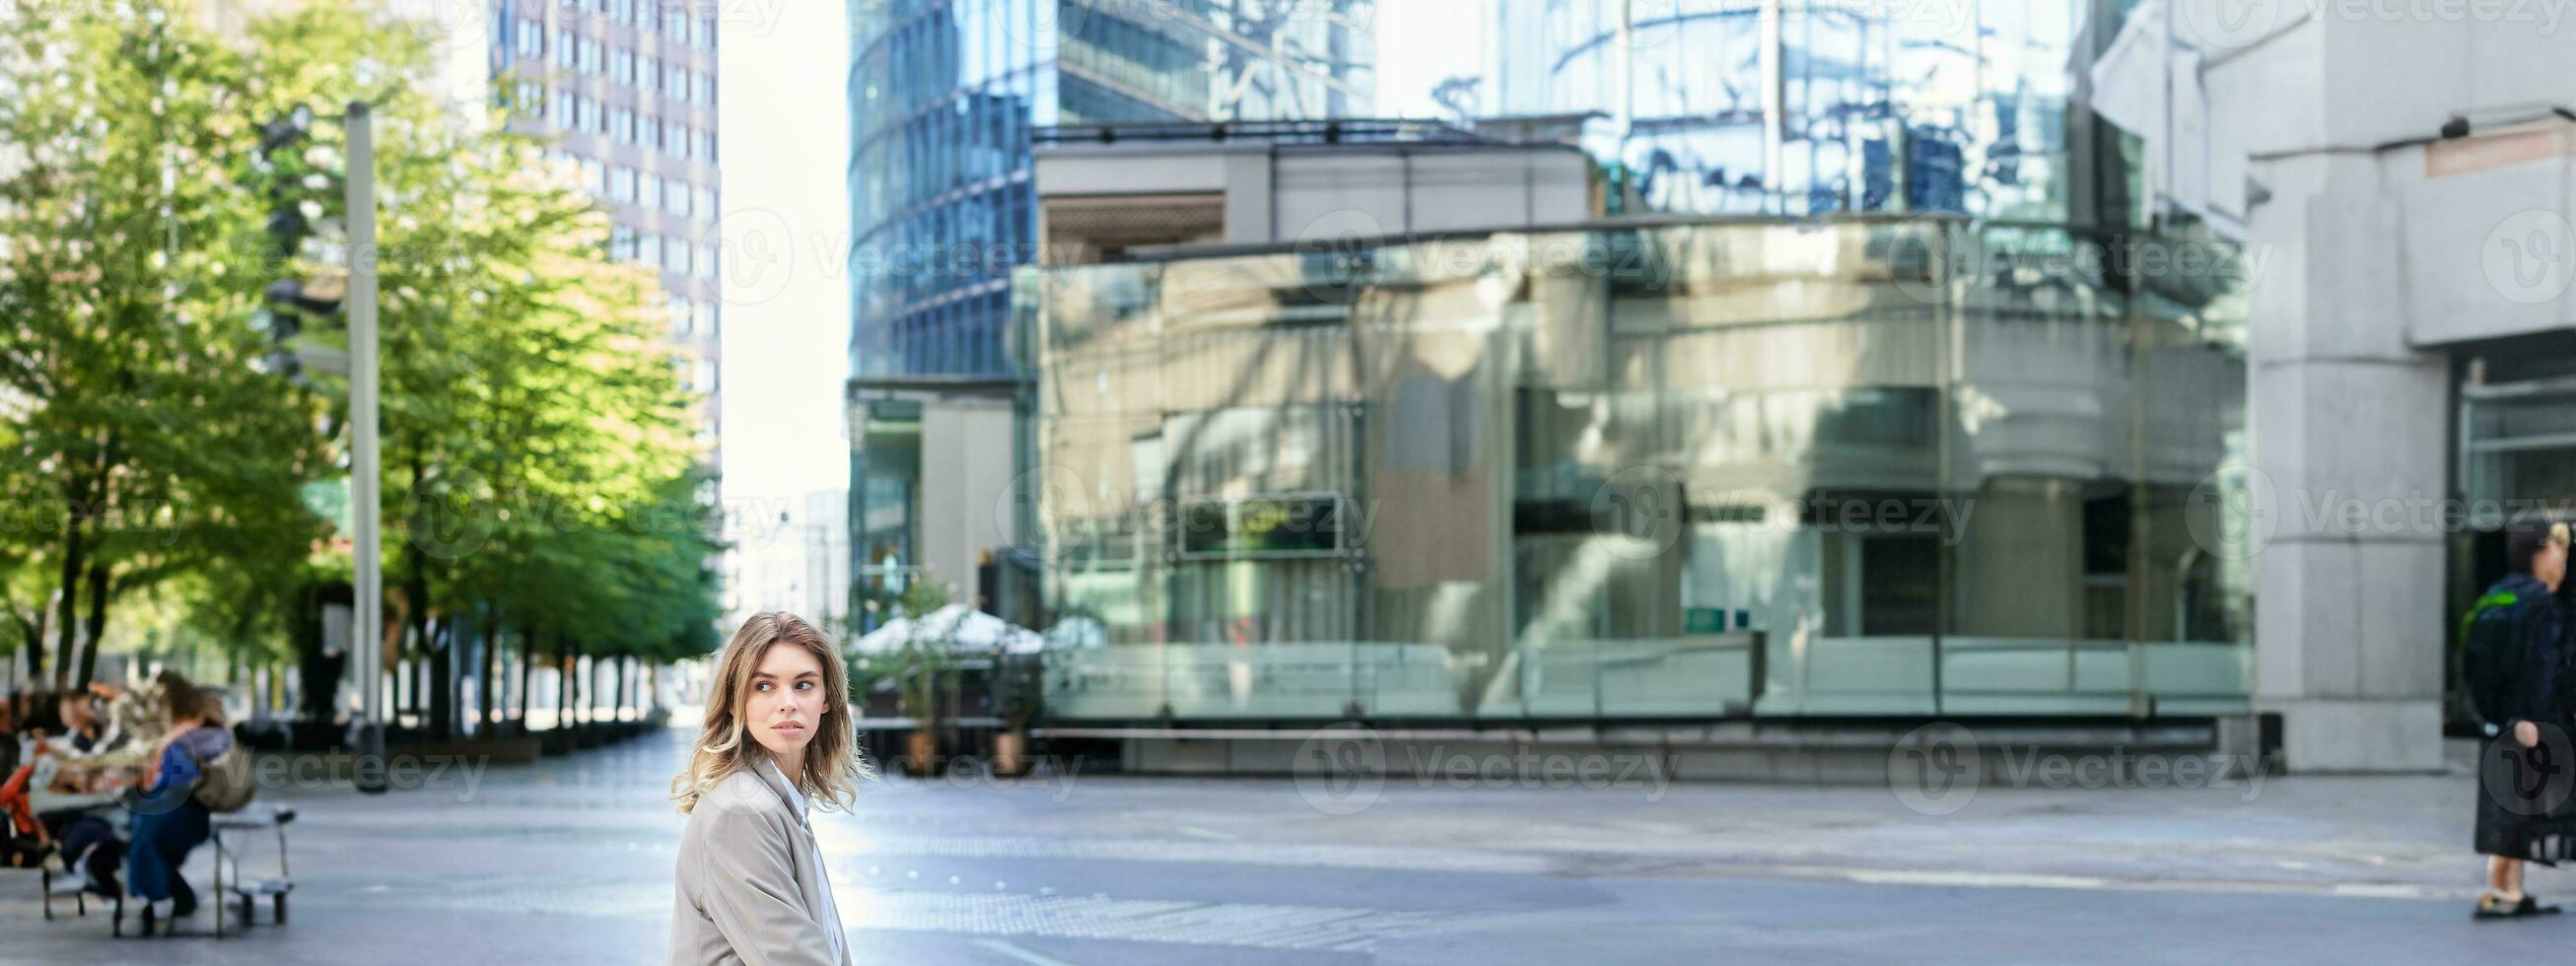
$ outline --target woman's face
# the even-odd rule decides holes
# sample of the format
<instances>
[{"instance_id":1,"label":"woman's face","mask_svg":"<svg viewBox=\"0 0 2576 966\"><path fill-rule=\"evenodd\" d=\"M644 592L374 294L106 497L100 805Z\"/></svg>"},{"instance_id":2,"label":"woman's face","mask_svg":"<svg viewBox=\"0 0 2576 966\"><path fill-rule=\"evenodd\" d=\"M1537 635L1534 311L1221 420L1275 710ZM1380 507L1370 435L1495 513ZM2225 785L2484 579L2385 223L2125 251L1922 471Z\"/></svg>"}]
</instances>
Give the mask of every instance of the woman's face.
<instances>
[{"instance_id":1,"label":"woman's face","mask_svg":"<svg viewBox=\"0 0 2576 966\"><path fill-rule=\"evenodd\" d=\"M754 669L742 717L754 740L783 766L802 762L802 754L826 712L826 686L819 661L806 649L792 644L773 644L767 648Z\"/></svg>"}]
</instances>

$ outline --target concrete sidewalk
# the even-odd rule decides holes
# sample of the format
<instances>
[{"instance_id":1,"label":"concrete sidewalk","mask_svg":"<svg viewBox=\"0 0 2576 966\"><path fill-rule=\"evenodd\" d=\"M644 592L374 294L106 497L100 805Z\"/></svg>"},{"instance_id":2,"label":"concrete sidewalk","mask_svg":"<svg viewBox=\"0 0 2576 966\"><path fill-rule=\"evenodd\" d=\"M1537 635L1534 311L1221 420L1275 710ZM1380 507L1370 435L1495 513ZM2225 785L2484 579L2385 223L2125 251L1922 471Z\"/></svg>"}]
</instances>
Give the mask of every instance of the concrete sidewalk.
<instances>
[{"instance_id":1,"label":"concrete sidewalk","mask_svg":"<svg viewBox=\"0 0 2576 966\"><path fill-rule=\"evenodd\" d=\"M1021 779L890 779L872 788L851 814L817 814L817 831L861 963L1332 963L1560 962L1587 948L1597 962L1696 960L1719 948L1763 949L1805 961L2200 960L2238 953L2282 960L2489 960L2566 932L2557 924L2470 925L2466 915L2481 867L2469 850L2473 780L2465 773L2400 777L2286 777L2186 789L1985 788L1930 815L1885 786L1794 787L1658 783L1643 775L1568 788L1510 778L1391 779L1361 790L1289 779L1136 777L1084 772L1076 762ZM370 798L324 784L263 792L296 805L294 921L233 939L109 940L104 920L39 923L32 876L0 875L0 962L642 962L659 960L671 910L671 857L682 824L665 797L684 742L658 735L535 765L450 770L436 783ZM2535 870L2534 893L2576 900L2576 871ZM2175 916L2198 917L2198 932L2171 929ZM189 874L207 881L203 849Z\"/></svg>"}]
</instances>

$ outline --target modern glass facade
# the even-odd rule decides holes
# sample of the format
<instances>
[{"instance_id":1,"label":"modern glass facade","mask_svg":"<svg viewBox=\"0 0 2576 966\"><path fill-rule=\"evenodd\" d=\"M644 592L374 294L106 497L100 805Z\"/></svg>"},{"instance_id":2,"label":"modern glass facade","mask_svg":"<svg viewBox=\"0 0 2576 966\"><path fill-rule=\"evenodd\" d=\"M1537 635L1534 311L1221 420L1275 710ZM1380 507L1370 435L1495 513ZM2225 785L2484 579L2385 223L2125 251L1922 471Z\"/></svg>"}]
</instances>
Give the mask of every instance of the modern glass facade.
<instances>
[{"instance_id":1,"label":"modern glass facade","mask_svg":"<svg viewBox=\"0 0 2576 966\"><path fill-rule=\"evenodd\" d=\"M1845 216L1818 222L1739 219L1650 223L1373 247L1031 270L1037 340L1036 498L1048 603L1069 640L1103 643L1049 652L1049 714L1065 720L1702 718L1730 715L2216 714L2246 711L2251 681L2250 552L2240 506L2206 499L2209 481L2245 471L2247 439L2242 274L2229 246L1993 220Z\"/></svg>"},{"instance_id":2,"label":"modern glass facade","mask_svg":"<svg viewBox=\"0 0 2576 966\"><path fill-rule=\"evenodd\" d=\"M1342 117L1369 113L1373 85L1372 0L852 0L851 141L848 169L854 238L851 256L854 320L849 369L856 378L949 377L990 378L1016 375L1007 338L1008 279L1014 267L1036 261L1035 211L1030 182L1032 128L1085 123Z\"/></svg>"},{"instance_id":3,"label":"modern glass facade","mask_svg":"<svg viewBox=\"0 0 2576 966\"><path fill-rule=\"evenodd\" d=\"M2126 177L2100 164L2122 151L2119 134L2095 124L2074 96L2076 82L2117 29L2125 5L2115 0L1967 0L1957 4L1895 5L1713 0L1492 0L1495 49L1480 106L1487 113L1601 112L1611 119L1594 152L1619 167L1650 209L1782 216L1834 212L1941 211L1995 218L2118 224Z\"/></svg>"},{"instance_id":4,"label":"modern glass facade","mask_svg":"<svg viewBox=\"0 0 2576 966\"><path fill-rule=\"evenodd\" d=\"M953 438L924 448L922 401L949 391L1009 396L1025 377L1025 347L1013 344L1009 287L1012 271L1039 258L1031 134L1035 128L1086 123L1298 119L1369 115L1374 83L1373 0L851 0L852 62L847 85L852 117L848 169L854 236L850 259L854 325L849 348L854 572L866 593L888 593L927 559L919 522L939 448L985 444ZM973 573L938 574L972 588Z\"/></svg>"}]
</instances>

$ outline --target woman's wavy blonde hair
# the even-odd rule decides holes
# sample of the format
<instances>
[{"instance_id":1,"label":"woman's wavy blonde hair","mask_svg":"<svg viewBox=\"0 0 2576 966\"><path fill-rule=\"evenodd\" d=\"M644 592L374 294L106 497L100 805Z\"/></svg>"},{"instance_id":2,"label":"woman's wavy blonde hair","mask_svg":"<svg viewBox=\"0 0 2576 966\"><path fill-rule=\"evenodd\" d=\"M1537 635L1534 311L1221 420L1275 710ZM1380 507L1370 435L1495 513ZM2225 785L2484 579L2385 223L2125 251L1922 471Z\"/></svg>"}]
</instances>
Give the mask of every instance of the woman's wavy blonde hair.
<instances>
[{"instance_id":1,"label":"woman's wavy blonde hair","mask_svg":"<svg viewBox=\"0 0 2576 966\"><path fill-rule=\"evenodd\" d=\"M719 655L713 690L705 705L703 722L689 766L673 779L671 793L680 814L689 814L702 796L748 764L750 755L764 753L748 732L743 716L751 690L751 678L767 650L775 644L785 643L809 651L821 665L825 686L825 699L799 773L793 777L801 794L825 809L844 809L854 801L859 785L874 775L857 751L844 661L825 634L804 619L784 612L761 612L748 617Z\"/></svg>"}]
</instances>

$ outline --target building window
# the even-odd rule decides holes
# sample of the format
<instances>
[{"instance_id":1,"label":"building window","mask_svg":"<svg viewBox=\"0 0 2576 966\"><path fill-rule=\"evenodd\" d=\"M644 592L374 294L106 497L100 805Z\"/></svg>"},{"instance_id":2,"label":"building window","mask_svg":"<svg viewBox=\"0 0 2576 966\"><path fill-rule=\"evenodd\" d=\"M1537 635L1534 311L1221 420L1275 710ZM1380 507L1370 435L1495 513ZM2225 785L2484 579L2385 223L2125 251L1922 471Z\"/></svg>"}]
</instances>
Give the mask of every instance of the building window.
<instances>
[{"instance_id":1,"label":"building window","mask_svg":"<svg viewBox=\"0 0 2576 966\"><path fill-rule=\"evenodd\" d=\"M636 118L632 110L620 107L615 109L612 113L611 130L612 136L619 144L635 144L637 131Z\"/></svg>"},{"instance_id":2,"label":"building window","mask_svg":"<svg viewBox=\"0 0 2576 966\"><path fill-rule=\"evenodd\" d=\"M515 39L515 49L519 59L526 60L542 60L545 52L545 25L536 19L522 17L517 20L517 35Z\"/></svg>"},{"instance_id":3,"label":"building window","mask_svg":"<svg viewBox=\"0 0 2576 966\"><path fill-rule=\"evenodd\" d=\"M576 42L579 35L559 30L555 33L554 46L555 63L558 68L568 70L574 69L577 64Z\"/></svg>"},{"instance_id":4,"label":"building window","mask_svg":"<svg viewBox=\"0 0 2576 966\"><path fill-rule=\"evenodd\" d=\"M712 220L717 217L717 210L713 188L699 186L692 189L692 198L694 210L697 217Z\"/></svg>"},{"instance_id":5,"label":"building window","mask_svg":"<svg viewBox=\"0 0 2576 966\"><path fill-rule=\"evenodd\" d=\"M609 258L618 261L627 261L632 259L635 245L634 231L629 226L613 224L609 243Z\"/></svg>"},{"instance_id":6,"label":"building window","mask_svg":"<svg viewBox=\"0 0 2576 966\"><path fill-rule=\"evenodd\" d=\"M714 303L700 302L692 304L693 314L692 329L696 332L711 337L717 335L716 318L716 307Z\"/></svg>"},{"instance_id":7,"label":"building window","mask_svg":"<svg viewBox=\"0 0 2576 966\"><path fill-rule=\"evenodd\" d=\"M664 202L663 207L666 212L684 217L689 214L689 197L688 186L676 178L661 178Z\"/></svg>"},{"instance_id":8,"label":"building window","mask_svg":"<svg viewBox=\"0 0 2576 966\"><path fill-rule=\"evenodd\" d=\"M669 299L667 307L667 319L676 336L686 337L692 334L692 314L690 305L687 300L674 296Z\"/></svg>"},{"instance_id":9,"label":"building window","mask_svg":"<svg viewBox=\"0 0 2576 966\"><path fill-rule=\"evenodd\" d=\"M677 62L666 65L665 89L673 98L684 99L687 88L687 70Z\"/></svg>"},{"instance_id":10,"label":"building window","mask_svg":"<svg viewBox=\"0 0 2576 966\"><path fill-rule=\"evenodd\" d=\"M639 62L635 81L638 88L646 92L657 92L660 86L660 61L650 54L638 54Z\"/></svg>"},{"instance_id":11,"label":"building window","mask_svg":"<svg viewBox=\"0 0 2576 966\"><path fill-rule=\"evenodd\" d=\"M718 262L716 246L710 244L698 246L698 272L711 281L718 280Z\"/></svg>"},{"instance_id":12,"label":"building window","mask_svg":"<svg viewBox=\"0 0 2576 966\"><path fill-rule=\"evenodd\" d=\"M595 198L605 196L605 169L602 163L595 159L585 158L580 161L584 189Z\"/></svg>"},{"instance_id":13,"label":"building window","mask_svg":"<svg viewBox=\"0 0 2576 966\"><path fill-rule=\"evenodd\" d=\"M612 166L609 178L609 195L616 203L631 204L636 201L636 171L622 165Z\"/></svg>"},{"instance_id":14,"label":"building window","mask_svg":"<svg viewBox=\"0 0 2576 966\"><path fill-rule=\"evenodd\" d=\"M622 84L633 84L636 66L634 52L622 47L618 47L612 50L610 60L612 81Z\"/></svg>"},{"instance_id":15,"label":"building window","mask_svg":"<svg viewBox=\"0 0 2576 966\"><path fill-rule=\"evenodd\" d=\"M637 187L637 205L649 210L658 210L662 204L662 180L647 173L639 175Z\"/></svg>"}]
</instances>

